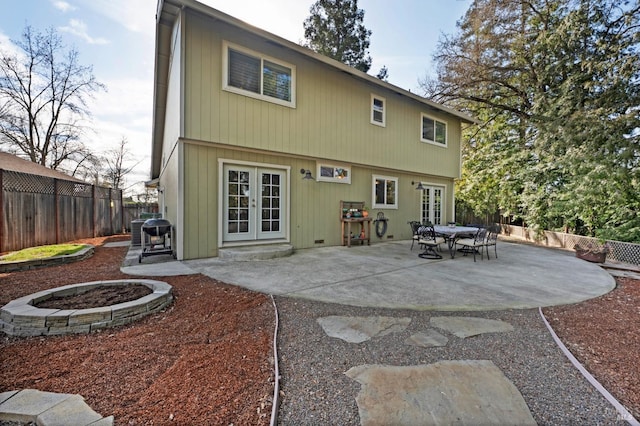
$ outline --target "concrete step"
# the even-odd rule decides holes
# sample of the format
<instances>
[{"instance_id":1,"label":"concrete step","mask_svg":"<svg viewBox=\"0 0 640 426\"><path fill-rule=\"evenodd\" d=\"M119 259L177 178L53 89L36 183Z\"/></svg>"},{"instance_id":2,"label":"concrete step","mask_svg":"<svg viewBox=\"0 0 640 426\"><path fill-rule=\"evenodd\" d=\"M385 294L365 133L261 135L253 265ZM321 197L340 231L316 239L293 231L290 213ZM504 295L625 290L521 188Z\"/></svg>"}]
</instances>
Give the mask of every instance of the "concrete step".
<instances>
[{"instance_id":1,"label":"concrete step","mask_svg":"<svg viewBox=\"0 0 640 426\"><path fill-rule=\"evenodd\" d=\"M243 261L266 260L289 256L293 253L294 249L291 244L274 244L270 245L261 245L223 248L219 250L218 255L221 260Z\"/></svg>"}]
</instances>

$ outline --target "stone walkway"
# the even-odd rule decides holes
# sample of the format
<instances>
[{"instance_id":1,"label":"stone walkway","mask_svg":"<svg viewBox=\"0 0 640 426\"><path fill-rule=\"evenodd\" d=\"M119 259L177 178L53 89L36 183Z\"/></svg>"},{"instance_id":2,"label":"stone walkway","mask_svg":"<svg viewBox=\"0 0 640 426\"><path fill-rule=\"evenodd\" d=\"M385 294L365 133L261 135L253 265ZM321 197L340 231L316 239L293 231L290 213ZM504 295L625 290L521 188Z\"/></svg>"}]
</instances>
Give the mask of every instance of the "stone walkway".
<instances>
[{"instance_id":1,"label":"stone walkway","mask_svg":"<svg viewBox=\"0 0 640 426\"><path fill-rule=\"evenodd\" d=\"M84 398L80 395L45 392L31 389L19 390L0 393L0 421L7 421L23 423L32 423L42 426L67 425L80 426L113 426L114 416L104 417L94 411L84 402Z\"/></svg>"},{"instance_id":2,"label":"stone walkway","mask_svg":"<svg viewBox=\"0 0 640 426\"><path fill-rule=\"evenodd\" d=\"M399 424L409 425L426 424L507 424L532 425L536 424L520 392L490 360L463 360L459 361L441 361L434 364L411 366L363 365L353 367L344 374L362 385L356 400L362 425ZM316 319L327 335L354 344L404 331L411 322L410 318L385 317L381 316L363 317L329 316ZM449 339L441 333L449 333L460 338L466 338L485 333L508 332L514 330L511 325L503 321L482 318L441 316L431 318L430 323L433 327L412 335L405 341L406 345L425 347L445 346Z\"/></svg>"}]
</instances>

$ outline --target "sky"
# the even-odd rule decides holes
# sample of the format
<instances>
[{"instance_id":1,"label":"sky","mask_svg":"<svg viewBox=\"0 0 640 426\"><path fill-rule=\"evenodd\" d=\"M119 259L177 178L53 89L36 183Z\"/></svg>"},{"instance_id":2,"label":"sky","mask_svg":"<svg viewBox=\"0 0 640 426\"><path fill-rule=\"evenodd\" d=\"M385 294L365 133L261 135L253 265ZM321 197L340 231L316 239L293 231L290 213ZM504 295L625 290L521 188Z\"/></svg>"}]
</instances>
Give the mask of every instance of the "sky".
<instances>
[{"instance_id":1,"label":"sky","mask_svg":"<svg viewBox=\"0 0 640 426\"><path fill-rule=\"evenodd\" d=\"M114 148L125 137L133 159L128 165L137 164L133 172L126 177L127 192L140 191L141 182L149 180L151 146L156 0L4 0L0 21L0 50L12 49L12 40L19 40L26 24L39 32L54 27L67 46L75 48L79 52L81 65L92 65L95 77L107 87L107 91L95 93L89 104L92 115L89 125L93 131L87 133L85 144L98 154ZM369 52L373 60L369 73L374 75L385 65L389 71L388 82L421 95L419 80L434 73L431 59L441 35L456 33L456 24L473 0L358 0L358 7L364 10L364 26L372 31ZM205 4L295 43L303 41L303 23L314 0L200 0Z\"/></svg>"}]
</instances>

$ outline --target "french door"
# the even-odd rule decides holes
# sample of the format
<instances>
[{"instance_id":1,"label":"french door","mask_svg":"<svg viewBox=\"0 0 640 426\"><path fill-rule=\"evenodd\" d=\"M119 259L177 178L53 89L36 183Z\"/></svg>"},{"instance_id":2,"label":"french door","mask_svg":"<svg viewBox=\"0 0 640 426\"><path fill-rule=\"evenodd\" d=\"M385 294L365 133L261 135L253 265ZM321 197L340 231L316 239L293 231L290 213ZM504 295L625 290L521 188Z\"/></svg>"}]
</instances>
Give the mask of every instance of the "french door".
<instances>
[{"instance_id":1,"label":"french door","mask_svg":"<svg viewBox=\"0 0 640 426\"><path fill-rule=\"evenodd\" d=\"M444 187L436 186L424 186L424 190L422 191L421 202L421 218L422 222L430 222L435 225L442 225L442 213L444 201Z\"/></svg>"},{"instance_id":2,"label":"french door","mask_svg":"<svg viewBox=\"0 0 640 426\"><path fill-rule=\"evenodd\" d=\"M285 238L285 224L286 170L281 170L241 165L225 164L223 172L224 177L223 182L224 199L223 214L223 241L246 241Z\"/></svg>"}]
</instances>

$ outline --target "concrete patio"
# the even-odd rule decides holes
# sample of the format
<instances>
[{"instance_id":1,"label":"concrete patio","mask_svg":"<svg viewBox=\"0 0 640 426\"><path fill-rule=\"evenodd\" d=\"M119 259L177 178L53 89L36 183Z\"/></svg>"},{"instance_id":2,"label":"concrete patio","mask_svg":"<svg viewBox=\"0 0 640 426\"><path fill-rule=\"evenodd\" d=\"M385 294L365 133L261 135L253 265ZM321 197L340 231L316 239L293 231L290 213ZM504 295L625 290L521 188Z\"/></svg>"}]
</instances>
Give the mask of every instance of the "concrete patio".
<instances>
[{"instance_id":1,"label":"concrete patio","mask_svg":"<svg viewBox=\"0 0 640 426\"><path fill-rule=\"evenodd\" d=\"M293 255L269 260L248 261L213 258L178 262L165 255L123 267L123 272L134 275L156 276L201 273L222 281L264 293L358 306L404 309L450 311L477 311L532 308L575 303L605 294L616 286L613 277L599 266L576 258L572 252L501 241L498 246L498 260L491 252L491 259L473 261L473 257L459 254L453 259L443 249L443 260L429 260L418 258L418 248L410 249L410 241L374 243L370 246L337 247L297 250ZM128 257L138 256L133 248ZM243 248L232 249L242 253Z\"/></svg>"}]
</instances>

